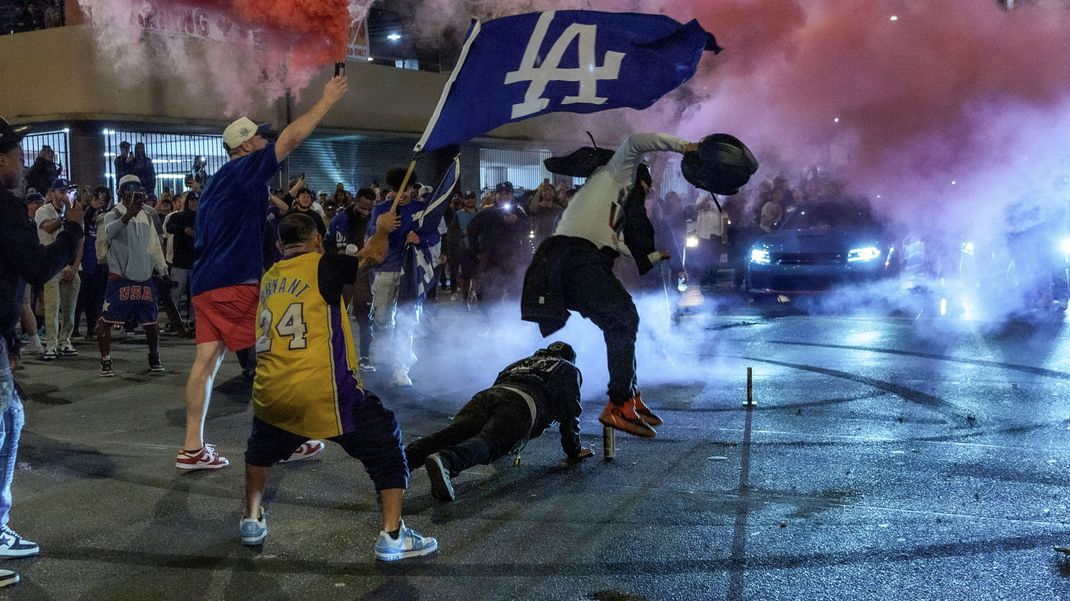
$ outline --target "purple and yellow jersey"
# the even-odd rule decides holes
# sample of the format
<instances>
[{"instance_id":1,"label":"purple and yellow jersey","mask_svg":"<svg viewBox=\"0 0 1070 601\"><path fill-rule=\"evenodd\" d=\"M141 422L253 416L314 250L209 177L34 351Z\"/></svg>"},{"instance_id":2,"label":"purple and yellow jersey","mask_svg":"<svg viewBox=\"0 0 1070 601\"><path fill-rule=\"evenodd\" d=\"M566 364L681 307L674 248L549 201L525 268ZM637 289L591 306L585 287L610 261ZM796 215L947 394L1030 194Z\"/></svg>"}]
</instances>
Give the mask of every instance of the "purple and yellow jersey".
<instances>
[{"instance_id":1,"label":"purple and yellow jersey","mask_svg":"<svg viewBox=\"0 0 1070 601\"><path fill-rule=\"evenodd\" d=\"M293 433L311 438L330 438L353 430L352 407L364 399L353 338L345 306L341 299L341 285L356 276L356 258L307 253L278 262L262 277L257 326L257 364L253 388L254 411L257 417L270 424Z\"/></svg>"}]
</instances>

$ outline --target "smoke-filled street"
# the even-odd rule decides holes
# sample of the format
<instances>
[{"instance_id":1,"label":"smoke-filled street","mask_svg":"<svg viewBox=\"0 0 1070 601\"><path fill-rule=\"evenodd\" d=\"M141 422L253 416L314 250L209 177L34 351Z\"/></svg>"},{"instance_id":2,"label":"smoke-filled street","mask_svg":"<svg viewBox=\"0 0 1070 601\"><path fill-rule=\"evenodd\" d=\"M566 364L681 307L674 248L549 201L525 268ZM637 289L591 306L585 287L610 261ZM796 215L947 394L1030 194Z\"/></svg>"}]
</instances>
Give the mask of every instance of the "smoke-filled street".
<instances>
[{"instance_id":1,"label":"smoke-filled street","mask_svg":"<svg viewBox=\"0 0 1070 601\"><path fill-rule=\"evenodd\" d=\"M962 322L851 315L811 315L728 305L712 316L680 318L671 346L662 346L652 325L639 333L640 377L648 403L666 420L653 441L618 434L614 462L601 461L601 426L596 420L605 395L598 374L605 358L593 325L568 324L584 371L582 441L599 452L576 467L564 467L555 429L529 443L517 467L507 458L456 477L457 500L447 505L432 501L424 469L414 470L406 501L406 522L441 541L438 556L395 566L368 561L378 510L370 481L339 447L330 445L322 458L277 468L267 498L274 523L271 546L252 550L233 543L243 498L237 469L183 475L168 470L171 441L180 436L185 416L175 402L186 380L183 371L149 376L139 362L116 360L122 387L101 380L84 366L92 357L65 358L47 371L31 360L20 373L27 395L27 419L16 478L21 501L13 513L21 528L34 532L45 552L23 563L20 599L299 599L317 597L375 599L841 599L846 586L854 599L1051 599L1063 597L1067 569L1051 547L1070 542L1066 479L1070 456L1063 442L1070 426L1068 336L1061 323L1010 326L996 333ZM366 382L397 414L408 442L441 426L470 395L491 383L493 367L507 362L529 332L517 326L510 337L483 328L485 317L448 302L433 306L436 325L413 371L414 389L387 388L374 376ZM248 433L250 391L228 358L207 423L221 452L240 459ZM164 362L180 366L192 356L193 344L164 345ZM753 410L744 409L747 366L753 368ZM656 322L657 299L639 303L645 320ZM141 347L133 336L119 347Z\"/></svg>"},{"instance_id":2,"label":"smoke-filled street","mask_svg":"<svg viewBox=\"0 0 1070 601\"><path fill-rule=\"evenodd\" d=\"M1033 600L1070 599L1070 59L1070 1L1064 0L492 0L0 0L0 212L0 586L14 598L64 601L367 600Z\"/></svg>"}]
</instances>

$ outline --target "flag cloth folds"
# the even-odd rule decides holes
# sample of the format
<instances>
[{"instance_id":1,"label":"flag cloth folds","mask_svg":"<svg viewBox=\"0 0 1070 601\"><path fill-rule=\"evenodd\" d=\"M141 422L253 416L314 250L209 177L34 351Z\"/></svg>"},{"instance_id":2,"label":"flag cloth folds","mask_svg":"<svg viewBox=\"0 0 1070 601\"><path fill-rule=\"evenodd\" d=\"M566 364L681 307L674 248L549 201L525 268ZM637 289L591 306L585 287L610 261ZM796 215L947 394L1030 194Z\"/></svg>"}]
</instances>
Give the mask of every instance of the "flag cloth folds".
<instances>
[{"instance_id":1,"label":"flag cloth folds","mask_svg":"<svg viewBox=\"0 0 1070 601\"><path fill-rule=\"evenodd\" d=\"M460 169L460 156L455 157L436 188L430 195L424 209L414 214L412 230L420 239L420 245L408 244L403 262L402 286L404 290L399 293L399 298L413 299L418 303L422 303L435 280L435 258L430 250L442 240L439 228L449 204L449 200L459 181Z\"/></svg>"},{"instance_id":2,"label":"flag cloth folds","mask_svg":"<svg viewBox=\"0 0 1070 601\"><path fill-rule=\"evenodd\" d=\"M415 151L430 151L471 139L504 124L552 112L587 113L623 107L643 109L693 77L704 51L720 52L714 37L693 20L685 25L662 15L571 10L515 15L485 22L473 21L458 62L444 90L433 115Z\"/></svg>"}]
</instances>

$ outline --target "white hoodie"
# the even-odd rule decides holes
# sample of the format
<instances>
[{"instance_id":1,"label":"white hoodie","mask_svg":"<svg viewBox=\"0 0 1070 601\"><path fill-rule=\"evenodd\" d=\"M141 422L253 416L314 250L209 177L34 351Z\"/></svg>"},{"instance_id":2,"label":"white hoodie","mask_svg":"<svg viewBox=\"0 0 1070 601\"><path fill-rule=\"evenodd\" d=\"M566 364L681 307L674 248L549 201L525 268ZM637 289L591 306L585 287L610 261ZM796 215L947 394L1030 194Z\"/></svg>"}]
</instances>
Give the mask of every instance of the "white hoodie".
<instances>
[{"instance_id":1,"label":"white hoodie","mask_svg":"<svg viewBox=\"0 0 1070 601\"><path fill-rule=\"evenodd\" d=\"M656 151L673 151L683 154L690 143L686 140L667 134L633 134L627 138L607 164L597 169L571 200L562 215L554 234L582 238L594 243L598 248L609 248L627 256L630 254L619 233L624 212L623 205L635 181L636 170L644 153ZM660 260L660 252L651 252L648 257L653 264Z\"/></svg>"},{"instance_id":2,"label":"white hoodie","mask_svg":"<svg viewBox=\"0 0 1070 601\"><path fill-rule=\"evenodd\" d=\"M104 217L104 224L109 243L107 258L109 272L132 281L143 282L151 278L154 270L161 275L167 275L167 267L161 244L153 222L145 212L140 212L125 225L121 220L127 208L119 204Z\"/></svg>"}]
</instances>

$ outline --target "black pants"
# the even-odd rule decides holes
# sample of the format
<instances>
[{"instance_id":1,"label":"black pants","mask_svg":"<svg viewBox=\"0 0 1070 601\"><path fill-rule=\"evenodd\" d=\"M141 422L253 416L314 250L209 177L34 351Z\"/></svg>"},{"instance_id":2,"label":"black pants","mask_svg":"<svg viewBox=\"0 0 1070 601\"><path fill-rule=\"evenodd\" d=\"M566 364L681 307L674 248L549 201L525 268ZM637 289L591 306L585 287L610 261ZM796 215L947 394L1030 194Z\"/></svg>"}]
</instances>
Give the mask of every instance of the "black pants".
<instances>
[{"instance_id":1,"label":"black pants","mask_svg":"<svg viewBox=\"0 0 1070 601\"><path fill-rule=\"evenodd\" d=\"M353 284L343 288L343 296L351 307L357 323L359 335L359 358L364 359L369 358L371 345L374 335L370 315L372 306L371 283L371 274L362 273L357 275L357 281Z\"/></svg>"},{"instance_id":2,"label":"black pants","mask_svg":"<svg viewBox=\"0 0 1070 601\"><path fill-rule=\"evenodd\" d=\"M407 462L411 470L420 467L429 455L438 452L445 458L453 475L477 464L488 464L503 456L518 445L528 434L532 425L529 405L517 393L499 388L490 388L477 393L461 410L447 428L424 437L406 446Z\"/></svg>"},{"instance_id":3,"label":"black pants","mask_svg":"<svg viewBox=\"0 0 1070 601\"><path fill-rule=\"evenodd\" d=\"M620 406L638 392L636 380L635 345L639 321L638 313L630 295L613 273L612 269L614 258L602 254L602 260L572 267L565 267L562 272L562 283L566 307L589 319L602 330L607 349L607 359L609 375L608 394L610 401Z\"/></svg>"},{"instance_id":4,"label":"black pants","mask_svg":"<svg viewBox=\"0 0 1070 601\"><path fill-rule=\"evenodd\" d=\"M95 334L98 320L101 314L108 278L107 267L100 265L96 270L80 272L81 284L75 313L74 330L77 331L80 325L80 317L84 313L86 320L87 335Z\"/></svg>"},{"instance_id":5,"label":"black pants","mask_svg":"<svg viewBox=\"0 0 1070 601\"><path fill-rule=\"evenodd\" d=\"M523 284L523 269L510 262L488 262L480 267L479 275L482 301L489 303L511 302L521 296Z\"/></svg>"}]
</instances>

